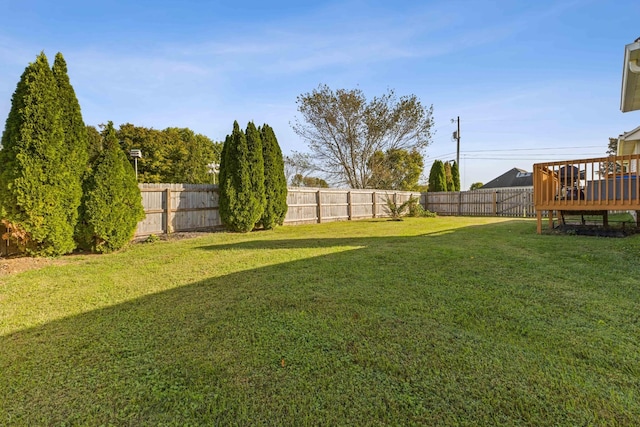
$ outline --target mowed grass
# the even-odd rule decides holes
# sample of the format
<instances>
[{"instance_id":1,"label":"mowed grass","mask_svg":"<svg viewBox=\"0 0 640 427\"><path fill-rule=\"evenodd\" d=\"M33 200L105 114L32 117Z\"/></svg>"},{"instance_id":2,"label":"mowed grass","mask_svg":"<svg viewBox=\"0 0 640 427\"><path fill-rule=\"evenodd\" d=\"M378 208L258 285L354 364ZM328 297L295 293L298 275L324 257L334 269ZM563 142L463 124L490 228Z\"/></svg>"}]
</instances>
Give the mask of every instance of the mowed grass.
<instances>
[{"instance_id":1,"label":"mowed grass","mask_svg":"<svg viewBox=\"0 0 640 427\"><path fill-rule=\"evenodd\" d=\"M535 234L535 221L442 217L433 219L375 220L280 228L273 231L247 234L217 233L194 239L134 245L113 255L68 257L65 264L0 278L0 425L640 425L640 236L617 239Z\"/></svg>"}]
</instances>

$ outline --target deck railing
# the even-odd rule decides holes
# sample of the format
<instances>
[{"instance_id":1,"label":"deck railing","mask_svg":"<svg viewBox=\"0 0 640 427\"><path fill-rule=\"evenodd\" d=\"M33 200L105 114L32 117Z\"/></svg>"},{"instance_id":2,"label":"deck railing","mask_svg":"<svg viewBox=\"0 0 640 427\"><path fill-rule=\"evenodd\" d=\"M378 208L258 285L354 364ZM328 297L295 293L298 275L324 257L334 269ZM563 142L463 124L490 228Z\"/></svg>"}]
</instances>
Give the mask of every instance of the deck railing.
<instances>
[{"instance_id":1,"label":"deck railing","mask_svg":"<svg viewBox=\"0 0 640 427\"><path fill-rule=\"evenodd\" d=\"M550 211L549 219L553 222L553 211L587 211L640 210L640 154L596 158L533 164L534 179L534 203L538 218L538 228L539 232L542 211Z\"/></svg>"}]
</instances>

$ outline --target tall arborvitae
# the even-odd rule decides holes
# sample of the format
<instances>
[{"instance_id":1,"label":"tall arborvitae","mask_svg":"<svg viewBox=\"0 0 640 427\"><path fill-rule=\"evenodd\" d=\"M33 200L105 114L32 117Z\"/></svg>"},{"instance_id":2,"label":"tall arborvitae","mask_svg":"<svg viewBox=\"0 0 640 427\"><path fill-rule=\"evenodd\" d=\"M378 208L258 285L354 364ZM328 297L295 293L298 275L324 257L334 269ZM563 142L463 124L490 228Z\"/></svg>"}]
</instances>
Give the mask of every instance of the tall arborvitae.
<instances>
[{"instance_id":1,"label":"tall arborvitae","mask_svg":"<svg viewBox=\"0 0 640 427\"><path fill-rule=\"evenodd\" d=\"M28 253L39 255L58 255L71 252L76 246L73 238L74 224L69 220L76 215L77 207L67 204L69 188L75 186L76 181L66 165L66 148L58 86L45 54L41 52L34 63L29 64L22 75L12 99L12 105L2 137L2 149L0 153L0 205L4 217L26 236L22 243Z\"/></svg>"},{"instance_id":2,"label":"tall arborvitae","mask_svg":"<svg viewBox=\"0 0 640 427\"><path fill-rule=\"evenodd\" d=\"M260 132L253 122L248 122L245 134L247 141L247 145L249 165L249 172L253 197L255 200L257 212L255 213L257 217L254 223L254 227L258 223L263 214L266 205L265 184L265 174L263 154L262 140Z\"/></svg>"},{"instance_id":3,"label":"tall arborvitae","mask_svg":"<svg viewBox=\"0 0 640 427\"><path fill-rule=\"evenodd\" d=\"M82 196L82 183L88 170L88 140L87 129L82 118L80 106L68 76L66 63L61 53L56 54L52 70L57 83L61 113L61 121L65 138L65 144L64 163L59 173L69 173L67 192L63 201L69 208L69 222L75 227L78 221L78 210Z\"/></svg>"},{"instance_id":4,"label":"tall arborvitae","mask_svg":"<svg viewBox=\"0 0 640 427\"><path fill-rule=\"evenodd\" d=\"M228 224L230 216L229 193L228 187L226 185L228 181L228 177L227 170L231 168L227 159L227 153L231 143L231 136L227 135L224 141L220 157L220 163L218 177L218 203L219 211L218 209L222 224Z\"/></svg>"},{"instance_id":5,"label":"tall arborvitae","mask_svg":"<svg viewBox=\"0 0 640 427\"><path fill-rule=\"evenodd\" d=\"M226 138L224 145L220 171L219 196L220 196L219 209L222 222L230 229L234 231L245 232L251 231L261 216L264 208L263 199L256 198L256 192L252 184L256 179L250 175L254 172L251 167L254 156L250 156L246 135L235 121L232 134ZM260 179L264 180L263 171ZM262 154L260 149L260 160L262 160Z\"/></svg>"},{"instance_id":6,"label":"tall arborvitae","mask_svg":"<svg viewBox=\"0 0 640 427\"><path fill-rule=\"evenodd\" d=\"M270 125L264 124L260 129L262 140L264 167L264 181L266 200L265 209L261 219L261 223L265 229L270 229L277 225L282 225L287 212L287 183L284 171L284 162L282 153L274 132Z\"/></svg>"},{"instance_id":7,"label":"tall arborvitae","mask_svg":"<svg viewBox=\"0 0 640 427\"><path fill-rule=\"evenodd\" d=\"M449 162L445 162L444 165L445 175L445 179L446 187L444 191L454 191L454 185L452 172L451 163Z\"/></svg>"},{"instance_id":8,"label":"tall arborvitae","mask_svg":"<svg viewBox=\"0 0 640 427\"><path fill-rule=\"evenodd\" d=\"M460 191L461 185L460 180L460 176L458 164L457 162L453 162L451 169L452 173L453 181L453 189L450 191Z\"/></svg>"},{"instance_id":9,"label":"tall arborvitae","mask_svg":"<svg viewBox=\"0 0 640 427\"><path fill-rule=\"evenodd\" d=\"M444 164L441 160L436 160L433 164L430 171L429 180L429 191L434 192L439 192L446 191L446 180Z\"/></svg>"},{"instance_id":10,"label":"tall arborvitae","mask_svg":"<svg viewBox=\"0 0 640 427\"><path fill-rule=\"evenodd\" d=\"M86 126L87 137L88 145L88 158L89 170L91 166L102 152L103 150L103 142L102 137L100 133L96 127L92 126Z\"/></svg>"},{"instance_id":11,"label":"tall arborvitae","mask_svg":"<svg viewBox=\"0 0 640 427\"><path fill-rule=\"evenodd\" d=\"M83 246L96 252L109 252L120 249L133 238L138 222L143 219L145 215L134 169L120 146L112 122L109 122L102 133L104 144L104 150L98 157L89 176L86 181L83 205L85 210L84 221L79 228Z\"/></svg>"}]
</instances>

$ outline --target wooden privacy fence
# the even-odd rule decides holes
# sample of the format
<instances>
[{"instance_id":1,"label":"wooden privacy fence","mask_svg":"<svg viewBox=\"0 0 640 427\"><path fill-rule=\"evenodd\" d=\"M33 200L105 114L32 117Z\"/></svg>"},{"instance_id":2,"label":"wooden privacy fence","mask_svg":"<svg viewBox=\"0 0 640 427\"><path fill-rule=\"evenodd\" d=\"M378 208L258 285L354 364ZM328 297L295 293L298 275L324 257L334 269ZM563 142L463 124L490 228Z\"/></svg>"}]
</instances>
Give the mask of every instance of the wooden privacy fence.
<instances>
[{"instance_id":1,"label":"wooden privacy fence","mask_svg":"<svg viewBox=\"0 0 640 427\"><path fill-rule=\"evenodd\" d=\"M408 200L411 196L418 197L423 207L440 215L535 217L532 188L518 189L482 190L459 192L441 192L427 193L375 190L324 189L312 188L289 188L287 200L288 204L288 212L283 224L288 225L383 217L390 216L385 208L387 198L395 201L398 205ZM143 204L147 216L137 224L136 237L176 232L223 229L218 210L218 187L213 185L179 184L140 184ZM0 239L0 256L16 253L17 249L8 241ZM0 236L6 232L0 224Z\"/></svg>"},{"instance_id":2,"label":"wooden privacy fence","mask_svg":"<svg viewBox=\"0 0 640 427\"><path fill-rule=\"evenodd\" d=\"M218 210L218 187L213 185L175 184L140 184L146 218L138 223L136 237L174 232L223 229ZM387 197L400 205L412 196L419 198L421 193L413 192L374 190L322 189L314 188L290 188L287 195L288 211L283 224L288 225L381 217L389 216L385 209Z\"/></svg>"},{"instance_id":3,"label":"wooden privacy fence","mask_svg":"<svg viewBox=\"0 0 640 427\"><path fill-rule=\"evenodd\" d=\"M479 190L459 192L423 192L421 202L427 209L440 215L479 216L531 217L536 217L533 199L533 188L509 189Z\"/></svg>"},{"instance_id":4,"label":"wooden privacy fence","mask_svg":"<svg viewBox=\"0 0 640 427\"><path fill-rule=\"evenodd\" d=\"M381 217L386 217L390 214L385 210L387 198L399 205L409 200L412 195L419 200L421 193L387 190L364 190L301 188L289 188L287 197L288 209L284 224L288 225L308 223L317 223L346 220Z\"/></svg>"},{"instance_id":5,"label":"wooden privacy fence","mask_svg":"<svg viewBox=\"0 0 640 427\"><path fill-rule=\"evenodd\" d=\"M139 222L136 231L136 236L143 236L153 234L161 234L174 232L223 229L218 210L218 192L216 186L205 184L139 184L142 195L142 202L146 215L145 219Z\"/></svg>"}]
</instances>

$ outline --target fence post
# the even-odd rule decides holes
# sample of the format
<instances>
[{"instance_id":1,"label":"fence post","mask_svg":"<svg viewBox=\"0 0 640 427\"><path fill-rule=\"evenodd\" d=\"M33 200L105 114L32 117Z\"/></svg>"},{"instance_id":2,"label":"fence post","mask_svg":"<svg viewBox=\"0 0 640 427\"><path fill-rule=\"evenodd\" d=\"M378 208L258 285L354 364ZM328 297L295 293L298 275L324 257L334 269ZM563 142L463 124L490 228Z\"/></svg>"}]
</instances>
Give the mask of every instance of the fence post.
<instances>
[{"instance_id":1,"label":"fence post","mask_svg":"<svg viewBox=\"0 0 640 427\"><path fill-rule=\"evenodd\" d=\"M492 195L493 207L493 215L496 216L497 216L497 196L498 192L496 191L494 191Z\"/></svg>"},{"instance_id":2,"label":"fence post","mask_svg":"<svg viewBox=\"0 0 640 427\"><path fill-rule=\"evenodd\" d=\"M166 188L165 192L166 202L166 208L165 225L164 230L165 228L165 233L169 234L173 232L173 229L171 223L171 213L172 209L171 200L171 190L170 188Z\"/></svg>"},{"instance_id":3,"label":"fence post","mask_svg":"<svg viewBox=\"0 0 640 427\"><path fill-rule=\"evenodd\" d=\"M317 190L316 194L317 210L317 222L320 223L322 222L321 207L321 190Z\"/></svg>"},{"instance_id":4,"label":"fence post","mask_svg":"<svg viewBox=\"0 0 640 427\"><path fill-rule=\"evenodd\" d=\"M348 191L347 194L348 212L348 220L352 220L352 198L351 191Z\"/></svg>"},{"instance_id":5,"label":"fence post","mask_svg":"<svg viewBox=\"0 0 640 427\"><path fill-rule=\"evenodd\" d=\"M377 198L376 193L374 190L372 193L372 217L375 218L376 218L376 210L377 212L376 202Z\"/></svg>"}]
</instances>

